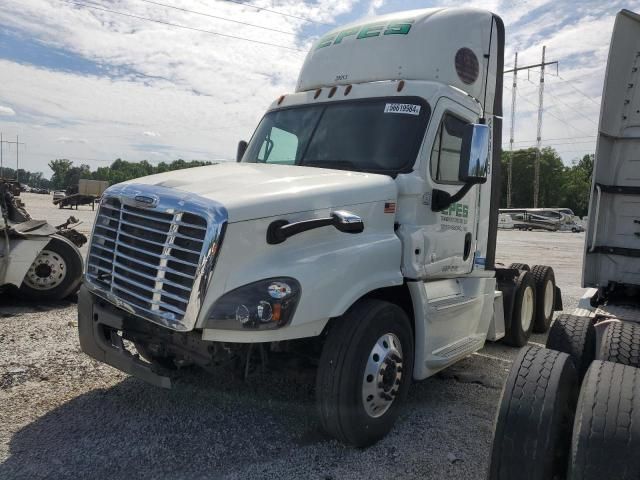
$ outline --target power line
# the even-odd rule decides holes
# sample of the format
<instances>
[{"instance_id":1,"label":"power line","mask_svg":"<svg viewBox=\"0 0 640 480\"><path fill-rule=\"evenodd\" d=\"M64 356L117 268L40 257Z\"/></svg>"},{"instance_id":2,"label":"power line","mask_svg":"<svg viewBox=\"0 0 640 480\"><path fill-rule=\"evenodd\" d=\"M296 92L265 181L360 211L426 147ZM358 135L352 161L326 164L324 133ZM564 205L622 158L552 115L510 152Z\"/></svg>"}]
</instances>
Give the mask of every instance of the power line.
<instances>
[{"instance_id":1,"label":"power line","mask_svg":"<svg viewBox=\"0 0 640 480\"><path fill-rule=\"evenodd\" d=\"M151 22L198 32L229 38L246 41L258 44L280 48L300 52L304 52L304 50L292 47L241 37L193 27L183 25L136 15L117 11L70 0L63 0L66 2L78 6L128 17Z\"/></svg>"},{"instance_id":2,"label":"power line","mask_svg":"<svg viewBox=\"0 0 640 480\"><path fill-rule=\"evenodd\" d=\"M539 107L536 105L518 92L519 91L516 91L516 95L520 98L524 100L524 101L537 108ZM546 110L548 114L560 121L564 122L566 121L556 115L551 111L547 108ZM569 126L578 132L583 133L587 136L591 136L590 134L580 129L579 129L573 125L569 124ZM505 86L506 89L511 90L510 88Z\"/></svg>"},{"instance_id":3,"label":"power line","mask_svg":"<svg viewBox=\"0 0 640 480\"><path fill-rule=\"evenodd\" d=\"M562 82L566 83L574 90L592 102L596 105L600 106L600 102L597 101L589 95L585 93L584 92L573 85L572 81L567 80L558 74L557 74L553 76L555 76L562 80Z\"/></svg>"},{"instance_id":4,"label":"power line","mask_svg":"<svg viewBox=\"0 0 640 480\"><path fill-rule=\"evenodd\" d=\"M595 135L585 135L587 136L567 137L559 137L546 139L546 141L552 142L553 141L574 140L586 138L597 138L597 136ZM534 139L530 140L526 140L516 141L513 143L531 143L537 141Z\"/></svg>"},{"instance_id":5,"label":"power line","mask_svg":"<svg viewBox=\"0 0 640 480\"><path fill-rule=\"evenodd\" d=\"M281 12L249 4L242 1L236 0L222 0L228 2L255 9L259 11L263 11L279 15L290 18L301 20L309 23L313 23L321 25L329 26L333 26L334 24L327 23L295 15Z\"/></svg>"},{"instance_id":6,"label":"power line","mask_svg":"<svg viewBox=\"0 0 640 480\"><path fill-rule=\"evenodd\" d=\"M175 6L157 2L150 0L139 0L139 1L163 7L208 17L221 20L235 23L266 30L288 35L296 36L296 33L263 26L241 21L219 16L197 11Z\"/></svg>"}]
</instances>

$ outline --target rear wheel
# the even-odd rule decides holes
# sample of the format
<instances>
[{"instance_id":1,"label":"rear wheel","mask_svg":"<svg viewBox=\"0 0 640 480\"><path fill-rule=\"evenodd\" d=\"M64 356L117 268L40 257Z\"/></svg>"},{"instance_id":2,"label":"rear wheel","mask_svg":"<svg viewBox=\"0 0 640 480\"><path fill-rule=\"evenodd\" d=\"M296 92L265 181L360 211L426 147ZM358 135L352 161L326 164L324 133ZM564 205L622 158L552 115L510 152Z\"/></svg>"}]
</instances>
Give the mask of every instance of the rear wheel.
<instances>
[{"instance_id":1,"label":"rear wheel","mask_svg":"<svg viewBox=\"0 0 640 480\"><path fill-rule=\"evenodd\" d=\"M405 398L411 381L413 369L413 337L410 323L404 311L394 304L374 299L367 299L356 304L330 328L321 356L316 379L316 401L322 427L329 434L347 444L363 447L373 444L386 435L396 420L401 404Z\"/></svg>"},{"instance_id":2,"label":"rear wheel","mask_svg":"<svg viewBox=\"0 0 640 480\"><path fill-rule=\"evenodd\" d=\"M547 480L564 477L570 445L571 431L577 396L578 382L575 369L568 355L560 352L532 346L523 348L512 366L505 387L497 416L489 472L489 480Z\"/></svg>"},{"instance_id":3,"label":"rear wheel","mask_svg":"<svg viewBox=\"0 0 640 480\"><path fill-rule=\"evenodd\" d=\"M513 307L509 320L506 325L506 333L503 342L509 345L517 347L521 347L525 345L530 337L533 326L535 307L535 285L533 277L530 272L522 271L517 279L514 296Z\"/></svg>"},{"instance_id":4,"label":"rear wheel","mask_svg":"<svg viewBox=\"0 0 640 480\"><path fill-rule=\"evenodd\" d=\"M640 368L640 325L628 322L613 322L606 327L598 358L602 360Z\"/></svg>"},{"instance_id":5,"label":"rear wheel","mask_svg":"<svg viewBox=\"0 0 640 480\"><path fill-rule=\"evenodd\" d=\"M533 331L537 333L545 333L550 327L553 317L555 301L555 277L552 267L541 265L534 265L531 270L536 283L536 312Z\"/></svg>"},{"instance_id":6,"label":"rear wheel","mask_svg":"<svg viewBox=\"0 0 640 480\"><path fill-rule=\"evenodd\" d=\"M530 271L530 269L529 265L522 263L511 263L508 268L513 269L521 270Z\"/></svg>"},{"instance_id":7,"label":"rear wheel","mask_svg":"<svg viewBox=\"0 0 640 480\"><path fill-rule=\"evenodd\" d=\"M595 360L591 365L582 384L574 425L568 476L568 480L600 480L604 479L627 480L637 480L640 476L640 457L637 453L640 449L640 369L628 366Z\"/></svg>"},{"instance_id":8,"label":"rear wheel","mask_svg":"<svg viewBox=\"0 0 640 480\"><path fill-rule=\"evenodd\" d=\"M50 241L38 255L28 270L19 289L20 296L35 300L61 300L77 290L82 278L82 258L76 248L60 238L53 236Z\"/></svg>"},{"instance_id":9,"label":"rear wheel","mask_svg":"<svg viewBox=\"0 0 640 480\"><path fill-rule=\"evenodd\" d=\"M595 357L596 343L596 336L592 318L566 314L561 314L556 319L552 325L547 338L546 347L555 350L566 353L570 355L576 367L578 373L579 379L583 378L589 366Z\"/></svg>"}]
</instances>

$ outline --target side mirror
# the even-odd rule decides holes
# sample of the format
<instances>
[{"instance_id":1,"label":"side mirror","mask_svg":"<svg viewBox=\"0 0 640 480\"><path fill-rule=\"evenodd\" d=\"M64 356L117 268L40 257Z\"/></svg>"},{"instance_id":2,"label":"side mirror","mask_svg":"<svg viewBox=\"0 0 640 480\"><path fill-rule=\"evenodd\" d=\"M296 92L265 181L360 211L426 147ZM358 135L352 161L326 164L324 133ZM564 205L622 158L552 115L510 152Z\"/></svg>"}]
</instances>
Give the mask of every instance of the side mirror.
<instances>
[{"instance_id":1,"label":"side mirror","mask_svg":"<svg viewBox=\"0 0 640 480\"><path fill-rule=\"evenodd\" d=\"M490 139L490 129L487 125L481 124L470 124L464 127L460 159L458 179L465 184L481 184L486 182Z\"/></svg>"},{"instance_id":2,"label":"side mirror","mask_svg":"<svg viewBox=\"0 0 640 480\"><path fill-rule=\"evenodd\" d=\"M243 140L240 140L238 144L236 156L236 161L239 162L241 161L248 146L247 142Z\"/></svg>"}]
</instances>

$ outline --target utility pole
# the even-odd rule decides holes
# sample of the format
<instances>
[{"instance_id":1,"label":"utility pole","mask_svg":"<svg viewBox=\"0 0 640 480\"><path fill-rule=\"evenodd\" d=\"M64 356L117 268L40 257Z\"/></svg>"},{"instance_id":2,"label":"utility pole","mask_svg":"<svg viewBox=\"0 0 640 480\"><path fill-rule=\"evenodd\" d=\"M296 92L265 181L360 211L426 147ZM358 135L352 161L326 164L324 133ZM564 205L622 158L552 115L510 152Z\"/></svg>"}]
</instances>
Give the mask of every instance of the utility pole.
<instances>
[{"instance_id":1,"label":"utility pole","mask_svg":"<svg viewBox=\"0 0 640 480\"><path fill-rule=\"evenodd\" d=\"M539 93L539 103L538 112L537 131L536 156L534 170L534 208L538 208L539 198L540 168L541 146L542 121L543 115L543 104L544 84L545 58L546 46L543 46L542 53L542 57L540 74Z\"/></svg>"},{"instance_id":2,"label":"utility pole","mask_svg":"<svg viewBox=\"0 0 640 480\"><path fill-rule=\"evenodd\" d=\"M0 178L4 177L3 165L2 160L2 145L5 144L11 145L16 144L16 181L19 182L19 145L25 145L25 143L19 142L19 138L20 137L16 136L16 142L7 141L2 139L2 134L0 134Z\"/></svg>"},{"instance_id":3,"label":"utility pole","mask_svg":"<svg viewBox=\"0 0 640 480\"><path fill-rule=\"evenodd\" d=\"M511 116L510 129L510 155L508 165L508 175L507 198L507 208L511 208L512 202L512 185L513 163L513 147L514 141L515 119L516 98L517 80L517 75L518 69L517 65L518 53L515 51L515 56L513 73L512 94Z\"/></svg>"},{"instance_id":4,"label":"utility pole","mask_svg":"<svg viewBox=\"0 0 640 480\"><path fill-rule=\"evenodd\" d=\"M556 71L558 68L558 61L545 62L545 56L546 46L543 46L541 63L537 64L518 67L514 64L514 69L507 70L503 73L509 73L513 72L514 76L514 82L512 104L512 128L510 144L511 152L513 148L514 111L515 107L516 85L516 79L517 71L524 70L541 67L540 76L538 116L536 146L536 155L534 167L534 193L533 204L534 208L538 208L539 198L540 166L541 148L542 119L543 109L544 79L545 66L556 64ZM508 204L510 207L511 199L511 174L512 164L510 161L509 166L508 193ZM517 53L516 55L516 63L517 61Z\"/></svg>"}]
</instances>

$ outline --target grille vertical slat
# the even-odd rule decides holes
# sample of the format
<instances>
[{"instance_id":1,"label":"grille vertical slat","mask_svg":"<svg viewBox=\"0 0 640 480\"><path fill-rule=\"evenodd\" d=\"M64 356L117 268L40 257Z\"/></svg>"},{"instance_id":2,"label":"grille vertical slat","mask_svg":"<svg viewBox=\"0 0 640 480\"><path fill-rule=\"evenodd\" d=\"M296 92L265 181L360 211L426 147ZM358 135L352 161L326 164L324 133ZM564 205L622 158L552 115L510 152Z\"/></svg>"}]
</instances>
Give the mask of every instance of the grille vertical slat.
<instances>
[{"instance_id":1,"label":"grille vertical slat","mask_svg":"<svg viewBox=\"0 0 640 480\"><path fill-rule=\"evenodd\" d=\"M191 212L162 211L151 208L140 208L122 203L119 199L106 196L98 211L87 264L87 279L122 302L132 305L151 316L158 315L172 317L172 321L179 322L185 315L203 254L208 225L206 219Z\"/></svg>"}]
</instances>

